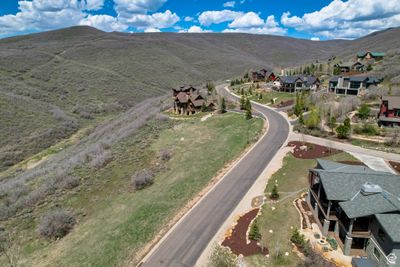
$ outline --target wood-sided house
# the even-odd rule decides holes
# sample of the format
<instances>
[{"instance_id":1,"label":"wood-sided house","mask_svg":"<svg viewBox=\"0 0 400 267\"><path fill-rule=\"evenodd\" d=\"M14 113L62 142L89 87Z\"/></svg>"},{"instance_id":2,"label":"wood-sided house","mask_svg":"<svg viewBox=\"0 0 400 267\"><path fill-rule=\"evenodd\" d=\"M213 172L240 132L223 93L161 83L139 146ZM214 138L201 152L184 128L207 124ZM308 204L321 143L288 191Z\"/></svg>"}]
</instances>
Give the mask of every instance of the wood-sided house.
<instances>
[{"instance_id":1,"label":"wood-sided house","mask_svg":"<svg viewBox=\"0 0 400 267\"><path fill-rule=\"evenodd\" d=\"M366 69L365 65L360 62L345 62L345 63L338 64L340 63L334 65L335 68L339 68L342 74L343 73L348 73L352 72L359 73L366 71Z\"/></svg>"},{"instance_id":2,"label":"wood-sided house","mask_svg":"<svg viewBox=\"0 0 400 267\"><path fill-rule=\"evenodd\" d=\"M366 256L369 260L374 262L373 266L400 266L400 228L400 176L384 172L375 171L365 166L350 165L324 160L317 160L318 164L315 168L309 170L309 189L307 201L324 236L334 236L345 254L350 256L359 255Z\"/></svg>"},{"instance_id":3,"label":"wood-sided house","mask_svg":"<svg viewBox=\"0 0 400 267\"><path fill-rule=\"evenodd\" d=\"M261 70L256 72L252 72L252 81L255 82L270 82L275 80L276 78L275 74L271 71L264 69Z\"/></svg>"},{"instance_id":4,"label":"wood-sided house","mask_svg":"<svg viewBox=\"0 0 400 267\"><path fill-rule=\"evenodd\" d=\"M378 116L378 123L379 125L390 126L400 126L400 96L382 96L381 100L381 104Z\"/></svg>"},{"instance_id":5,"label":"wood-sided house","mask_svg":"<svg viewBox=\"0 0 400 267\"><path fill-rule=\"evenodd\" d=\"M281 76L277 77L274 83L275 87L280 91L289 92L298 92L303 90L307 90L315 91L319 89L321 84L319 79L317 77L310 75L309 76L305 75L289 75L285 76Z\"/></svg>"},{"instance_id":6,"label":"wood-sided house","mask_svg":"<svg viewBox=\"0 0 400 267\"><path fill-rule=\"evenodd\" d=\"M357 54L357 58L360 60L372 60L370 59L378 60L382 60L385 55L385 53L381 52L365 51L367 52L360 52Z\"/></svg>"},{"instance_id":7,"label":"wood-sided house","mask_svg":"<svg viewBox=\"0 0 400 267\"><path fill-rule=\"evenodd\" d=\"M185 115L190 115L195 113L201 111L201 109L205 107L209 110L214 110L215 106L214 101L210 100L208 101L203 97L198 89L190 85L185 85L178 88L171 89L173 90L173 99L174 103L173 105L173 109L176 114Z\"/></svg>"}]
</instances>

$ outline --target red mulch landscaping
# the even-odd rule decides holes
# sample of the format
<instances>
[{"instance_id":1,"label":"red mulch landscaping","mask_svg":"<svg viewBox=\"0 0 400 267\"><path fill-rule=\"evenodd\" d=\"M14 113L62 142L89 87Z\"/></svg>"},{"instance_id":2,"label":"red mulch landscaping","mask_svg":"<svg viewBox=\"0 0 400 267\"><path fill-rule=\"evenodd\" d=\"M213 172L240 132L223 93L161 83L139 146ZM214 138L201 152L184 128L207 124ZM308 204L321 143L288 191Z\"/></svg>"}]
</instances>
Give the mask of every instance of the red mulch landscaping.
<instances>
[{"instance_id":1,"label":"red mulch landscaping","mask_svg":"<svg viewBox=\"0 0 400 267\"><path fill-rule=\"evenodd\" d=\"M262 254L267 255L269 251L265 247L263 251L259 245L258 247L257 241L251 240L249 244L247 244L246 235L248 229L252 220L257 216L259 209L253 209L244 215L240 217L238 221L237 220L237 225L233 228L231 236L226 237L222 244L224 246L229 247L232 252L237 255L249 256L257 254Z\"/></svg>"},{"instance_id":2,"label":"red mulch landscaping","mask_svg":"<svg viewBox=\"0 0 400 267\"><path fill-rule=\"evenodd\" d=\"M342 151L325 147L320 145L303 142L297 141L292 141L288 143L288 146L294 147L294 151L292 153L294 157L304 159L314 159L333 155L342 152ZM306 150L302 150L299 148L303 146L306 146L307 148Z\"/></svg>"},{"instance_id":3,"label":"red mulch landscaping","mask_svg":"<svg viewBox=\"0 0 400 267\"><path fill-rule=\"evenodd\" d=\"M287 107L293 105L294 105L295 101L293 100L288 100L286 101L281 101L277 106L278 108Z\"/></svg>"},{"instance_id":4,"label":"red mulch landscaping","mask_svg":"<svg viewBox=\"0 0 400 267\"><path fill-rule=\"evenodd\" d=\"M399 174L400 174L400 164L399 162L389 161L389 163L394 170Z\"/></svg>"}]
</instances>

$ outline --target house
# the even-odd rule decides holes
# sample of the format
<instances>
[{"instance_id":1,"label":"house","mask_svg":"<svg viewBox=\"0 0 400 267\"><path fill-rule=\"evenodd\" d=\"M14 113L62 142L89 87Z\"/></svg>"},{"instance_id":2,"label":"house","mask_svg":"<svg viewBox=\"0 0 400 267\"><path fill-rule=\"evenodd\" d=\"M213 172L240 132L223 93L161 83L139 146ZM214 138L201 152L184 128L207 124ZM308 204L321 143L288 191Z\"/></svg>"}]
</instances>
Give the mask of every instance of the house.
<instances>
[{"instance_id":1,"label":"house","mask_svg":"<svg viewBox=\"0 0 400 267\"><path fill-rule=\"evenodd\" d=\"M385 53L381 52L376 52L368 51L366 52L360 52L357 54L357 58L360 60L368 60L373 59L378 60L382 59L385 55Z\"/></svg>"},{"instance_id":2,"label":"house","mask_svg":"<svg viewBox=\"0 0 400 267\"><path fill-rule=\"evenodd\" d=\"M197 112L201 110L204 106L209 109L215 109L215 104L211 101L206 101L204 97L201 95L199 90L190 85L185 85L173 90L173 103L174 101L173 109L176 114L187 115L195 114Z\"/></svg>"},{"instance_id":3,"label":"house","mask_svg":"<svg viewBox=\"0 0 400 267\"><path fill-rule=\"evenodd\" d=\"M378 115L378 124L380 125L389 126L393 126L395 125L400 126L400 96L382 96L381 101L382 101Z\"/></svg>"},{"instance_id":4,"label":"house","mask_svg":"<svg viewBox=\"0 0 400 267\"><path fill-rule=\"evenodd\" d=\"M375 77L363 76L333 76L329 81L329 91L339 95L358 95L362 94L364 90L368 88L372 85L377 85L383 80Z\"/></svg>"},{"instance_id":5,"label":"house","mask_svg":"<svg viewBox=\"0 0 400 267\"><path fill-rule=\"evenodd\" d=\"M252 72L252 78L253 82L267 82L274 81L276 77L272 71L269 71L265 69L263 69L261 70L256 72Z\"/></svg>"},{"instance_id":6,"label":"house","mask_svg":"<svg viewBox=\"0 0 400 267\"><path fill-rule=\"evenodd\" d=\"M283 76L277 77L275 81L274 80L274 85L279 91L290 92L298 92L304 90L310 90L315 91L319 89L321 83L317 77L310 75L311 76L299 75L291 75L287 76Z\"/></svg>"},{"instance_id":7,"label":"house","mask_svg":"<svg viewBox=\"0 0 400 267\"><path fill-rule=\"evenodd\" d=\"M324 160L317 160L318 164L315 168L309 170L309 189L307 201L320 228L323 235L335 237L342 249L345 255L352 256L357 255L366 256L378 266L400 266L400 240L400 176L389 173L372 170L365 166L350 165Z\"/></svg>"},{"instance_id":8,"label":"house","mask_svg":"<svg viewBox=\"0 0 400 267\"><path fill-rule=\"evenodd\" d=\"M366 69L365 65L359 62L347 62L345 63L339 64L335 64L334 67L340 69L341 73L358 72L364 72Z\"/></svg>"}]
</instances>

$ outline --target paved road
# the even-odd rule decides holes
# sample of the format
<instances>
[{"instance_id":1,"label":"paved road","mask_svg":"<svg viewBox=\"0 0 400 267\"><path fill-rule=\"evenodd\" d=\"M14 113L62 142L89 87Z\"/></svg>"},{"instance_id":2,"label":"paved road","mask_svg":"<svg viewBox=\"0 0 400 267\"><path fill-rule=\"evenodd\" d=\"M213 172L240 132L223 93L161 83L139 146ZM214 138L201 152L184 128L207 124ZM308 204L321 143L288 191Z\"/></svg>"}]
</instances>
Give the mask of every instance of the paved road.
<instances>
[{"instance_id":1,"label":"paved road","mask_svg":"<svg viewBox=\"0 0 400 267\"><path fill-rule=\"evenodd\" d=\"M189 267L194 266L197 260L210 241L244 196L288 137L289 129L287 121L278 113L260 105L254 103L252 107L266 116L269 122L269 128L267 133L261 140L256 147L241 160L206 197L201 200L178 224L172 231L159 245L142 265L146 267L156 267L160 266L167 267L178 267L182 266ZM235 97L224 89L225 84L217 87L217 90L227 98L233 98Z\"/></svg>"}]
</instances>

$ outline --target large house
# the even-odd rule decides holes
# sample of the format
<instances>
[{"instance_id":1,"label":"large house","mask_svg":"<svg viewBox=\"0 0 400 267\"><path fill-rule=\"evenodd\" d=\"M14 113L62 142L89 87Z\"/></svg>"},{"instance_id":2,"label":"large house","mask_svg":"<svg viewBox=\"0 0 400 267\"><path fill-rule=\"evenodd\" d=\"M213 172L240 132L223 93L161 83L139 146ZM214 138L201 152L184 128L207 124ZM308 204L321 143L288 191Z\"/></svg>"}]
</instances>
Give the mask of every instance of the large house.
<instances>
[{"instance_id":1,"label":"large house","mask_svg":"<svg viewBox=\"0 0 400 267\"><path fill-rule=\"evenodd\" d=\"M378 116L378 122L380 125L389 126L393 126L395 125L400 126L400 96L382 96L382 100L379 113Z\"/></svg>"},{"instance_id":2,"label":"large house","mask_svg":"<svg viewBox=\"0 0 400 267\"><path fill-rule=\"evenodd\" d=\"M364 166L348 165L319 159L316 168L309 170L309 190L307 201L324 236L334 236L343 250L344 254L351 256L357 255L366 256L370 261L374 261L376 266L400 266L400 176L389 173L375 171Z\"/></svg>"},{"instance_id":3,"label":"large house","mask_svg":"<svg viewBox=\"0 0 400 267\"><path fill-rule=\"evenodd\" d=\"M187 115L195 114L197 112L201 110L204 106L209 109L214 109L215 107L213 101L206 101L204 97L201 95L199 90L190 85L185 85L173 90L173 100L174 102L173 109L176 114Z\"/></svg>"},{"instance_id":4,"label":"large house","mask_svg":"<svg viewBox=\"0 0 400 267\"><path fill-rule=\"evenodd\" d=\"M363 76L333 76L329 81L329 91L334 93L342 95L358 95L362 94L364 90L368 88L372 85L377 85L383 80L375 77Z\"/></svg>"},{"instance_id":5,"label":"large house","mask_svg":"<svg viewBox=\"0 0 400 267\"><path fill-rule=\"evenodd\" d=\"M360 52L357 54L357 58L360 60L368 60L373 59L378 60L382 59L385 55L385 53L381 52L376 52L368 51L366 52Z\"/></svg>"},{"instance_id":6,"label":"large house","mask_svg":"<svg viewBox=\"0 0 400 267\"><path fill-rule=\"evenodd\" d=\"M252 81L255 82L267 82L274 81L276 77L272 71L269 71L265 69L263 69L261 70L256 72L252 72Z\"/></svg>"},{"instance_id":7,"label":"large house","mask_svg":"<svg viewBox=\"0 0 400 267\"><path fill-rule=\"evenodd\" d=\"M309 76L303 75L290 75L286 76L278 76L274 82L275 87L280 91L289 92L298 92L304 90L309 90L314 91L318 90L321 84L319 79L317 77L310 75Z\"/></svg>"},{"instance_id":8,"label":"large house","mask_svg":"<svg viewBox=\"0 0 400 267\"><path fill-rule=\"evenodd\" d=\"M364 72L366 69L365 65L359 62L345 62L347 63L335 64L334 66L335 68L339 68L341 72L341 73L358 72Z\"/></svg>"}]
</instances>

